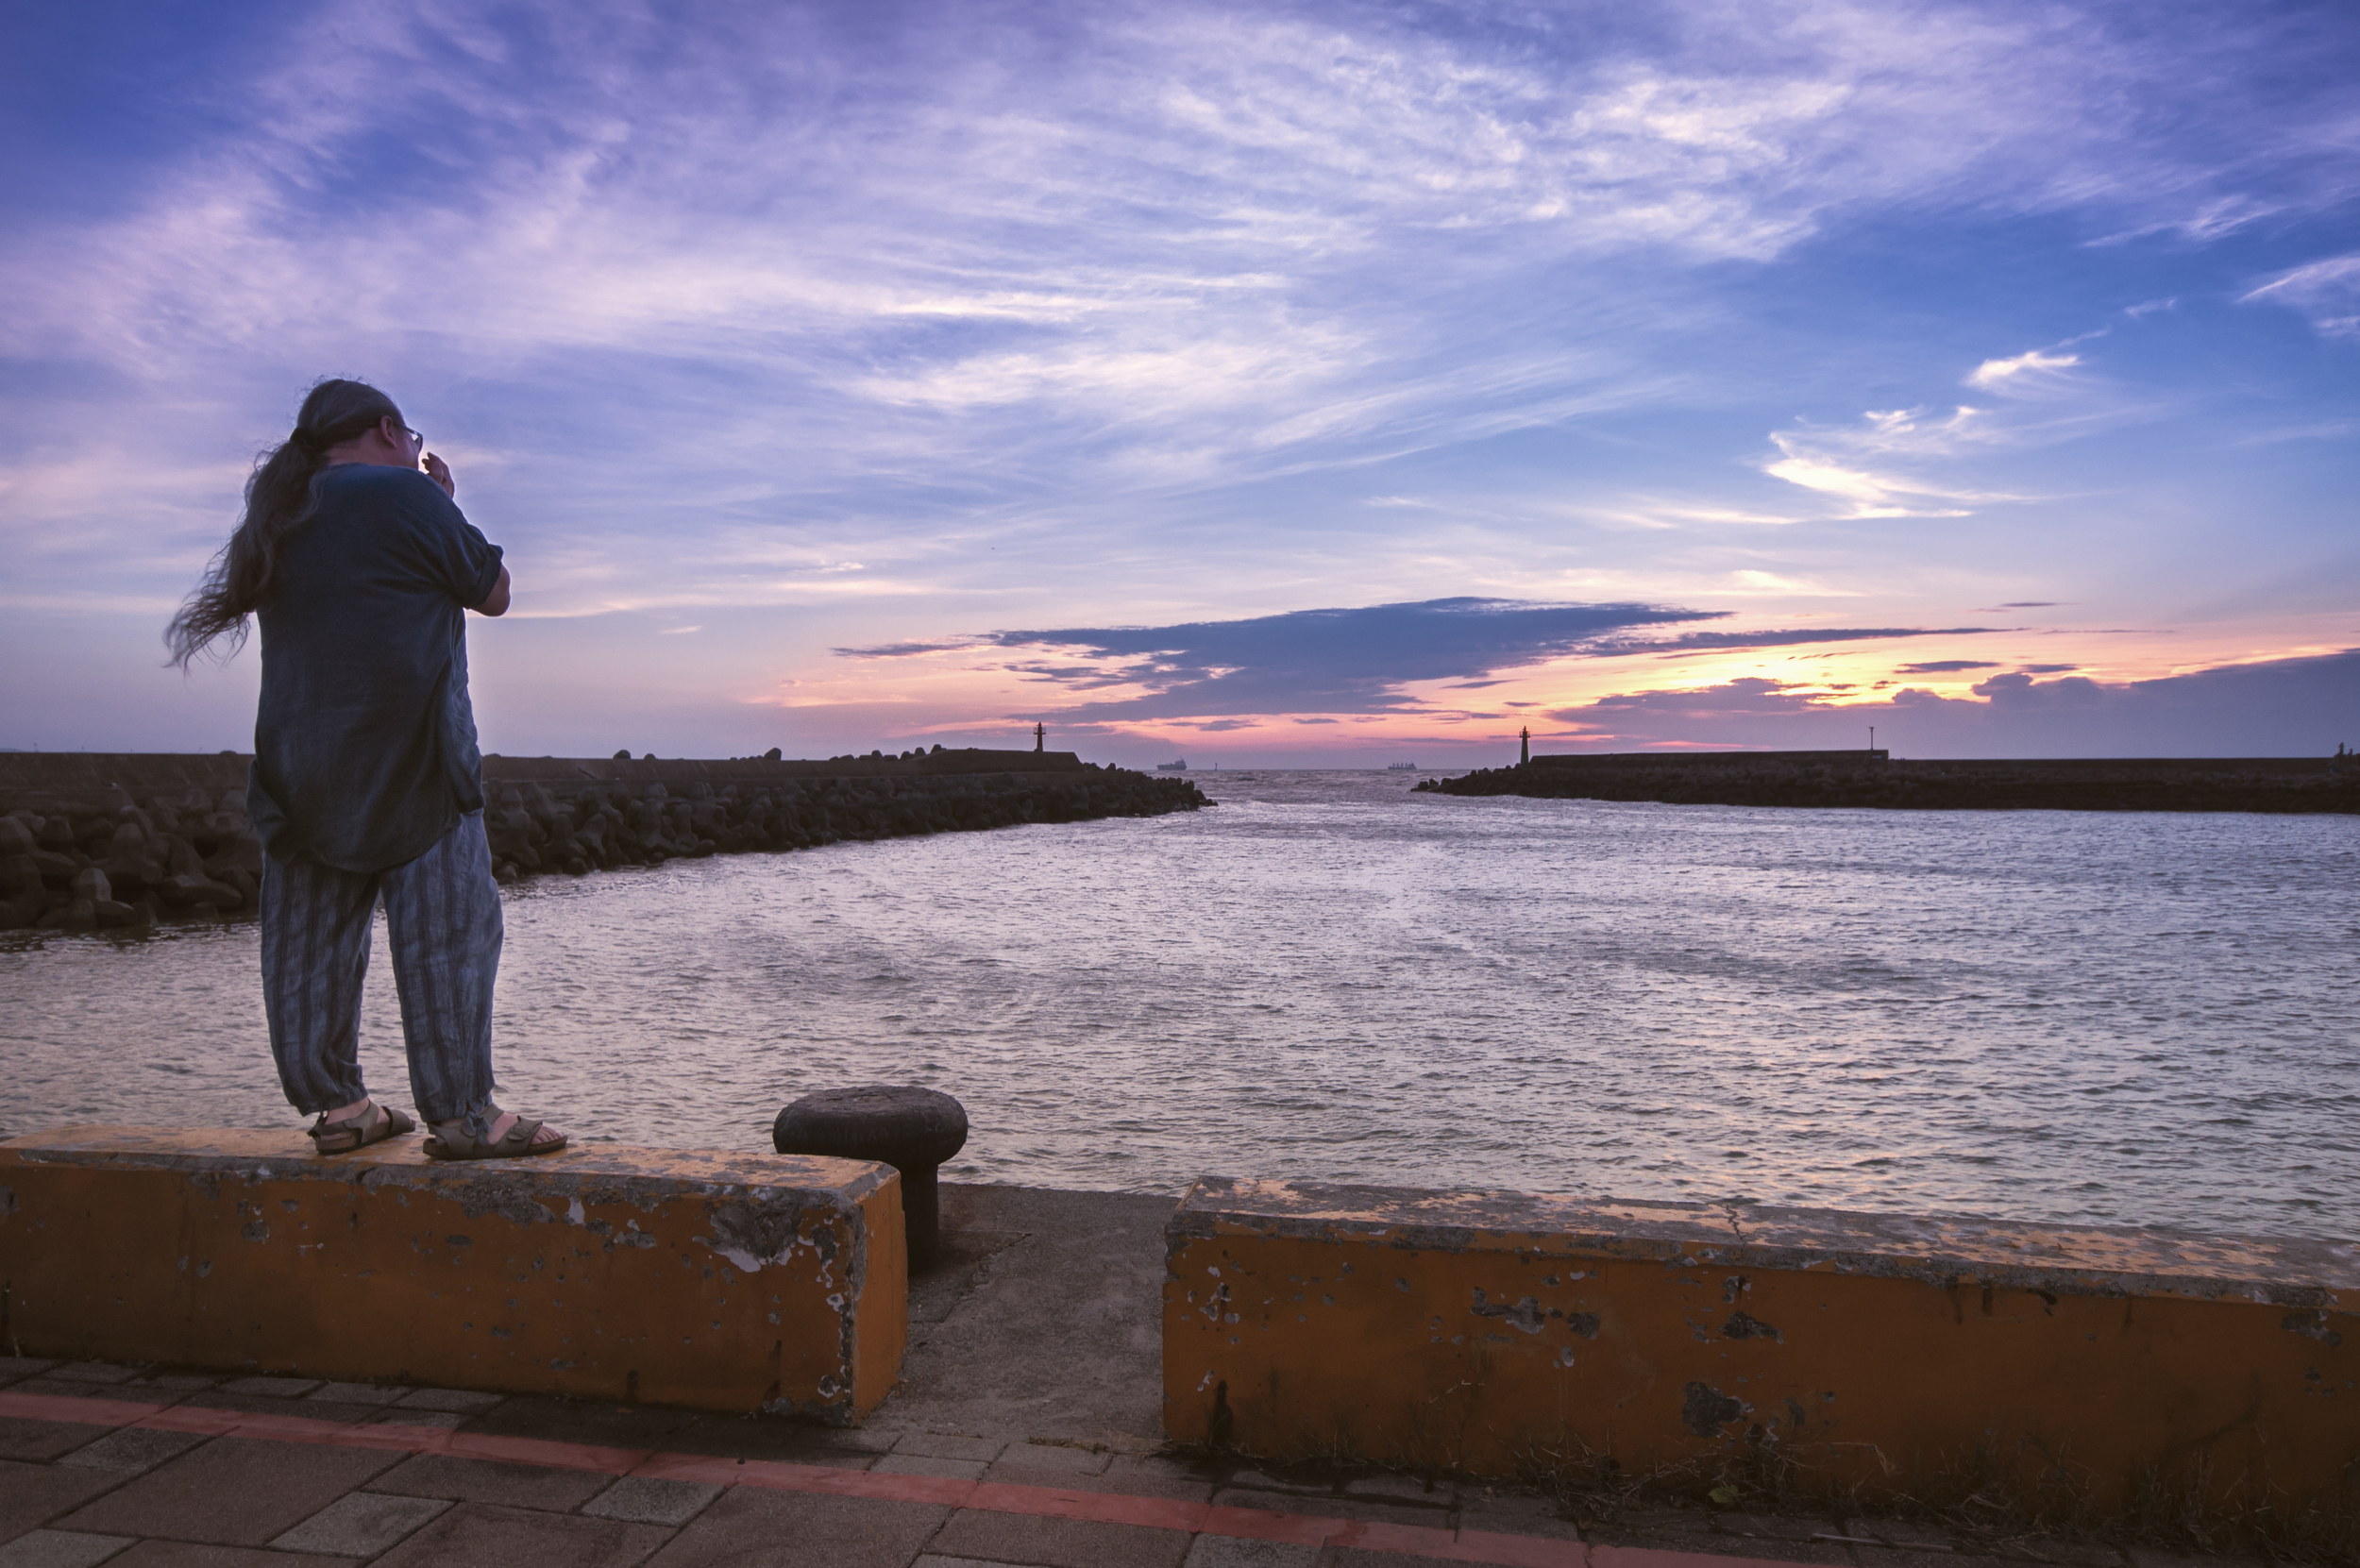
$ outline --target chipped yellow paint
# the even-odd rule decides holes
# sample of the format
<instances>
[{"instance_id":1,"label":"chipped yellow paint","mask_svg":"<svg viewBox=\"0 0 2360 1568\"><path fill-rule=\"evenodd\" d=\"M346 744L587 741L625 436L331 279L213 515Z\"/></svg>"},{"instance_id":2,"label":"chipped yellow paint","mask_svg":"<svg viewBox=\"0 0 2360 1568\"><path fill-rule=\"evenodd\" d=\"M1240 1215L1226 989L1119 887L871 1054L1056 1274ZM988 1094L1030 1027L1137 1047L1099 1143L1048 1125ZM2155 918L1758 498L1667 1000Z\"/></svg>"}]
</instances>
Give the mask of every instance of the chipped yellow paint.
<instances>
[{"instance_id":1,"label":"chipped yellow paint","mask_svg":"<svg viewBox=\"0 0 2360 1568\"><path fill-rule=\"evenodd\" d=\"M859 1420L891 1391L906 1341L907 1279L898 1174L870 1161L594 1147L524 1160L441 1163L426 1160L414 1137L325 1159L295 1132L71 1127L0 1143L0 1336L30 1353L680 1404L711 1409L795 1411L839 1423Z\"/></svg>"},{"instance_id":2,"label":"chipped yellow paint","mask_svg":"<svg viewBox=\"0 0 2360 1568\"><path fill-rule=\"evenodd\" d=\"M2145 1466L2190 1475L2200 1458L2217 1487L2267 1482L2298 1492L2328 1484L2360 1451L2360 1249L2354 1245L1728 1205L1692 1205L1205 1179L1170 1222L1164 1311L1166 1421L1172 1437L1274 1456L1335 1454L1502 1475L1545 1453L1611 1455L1627 1466L1782 1453L1840 1478L1895 1487L1981 1455L2003 1464L2060 1465L2099 1492L2118 1495Z\"/></svg>"}]
</instances>

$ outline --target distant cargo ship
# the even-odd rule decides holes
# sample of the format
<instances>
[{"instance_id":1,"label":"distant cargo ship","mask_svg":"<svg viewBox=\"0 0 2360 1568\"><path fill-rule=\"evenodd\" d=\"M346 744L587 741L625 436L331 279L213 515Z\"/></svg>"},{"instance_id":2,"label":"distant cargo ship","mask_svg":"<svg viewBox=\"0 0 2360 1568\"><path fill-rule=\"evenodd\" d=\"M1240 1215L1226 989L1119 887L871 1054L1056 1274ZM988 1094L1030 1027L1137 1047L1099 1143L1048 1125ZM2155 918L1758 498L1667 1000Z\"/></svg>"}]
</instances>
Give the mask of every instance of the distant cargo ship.
<instances>
[{"instance_id":1,"label":"distant cargo ship","mask_svg":"<svg viewBox=\"0 0 2360 1568\"><path fill-rule=\"evenodd\" d=\"M1184 758L1170 763L1155 765L1155 770L1169 772L1183 772L1188 770L1188 766Z\"/></svg>"},{"instance_id":2,"label":"distant cargo ship","mask_svg":"<svg viewBox=\"0 0 2360 1568\"><path fill-rule=\"evenodd\" d=\"M1387 770L1393 771L1417 771L1417 765L1409 762L1404 762L1387 765Z\"/></svg>"}]
</instances>

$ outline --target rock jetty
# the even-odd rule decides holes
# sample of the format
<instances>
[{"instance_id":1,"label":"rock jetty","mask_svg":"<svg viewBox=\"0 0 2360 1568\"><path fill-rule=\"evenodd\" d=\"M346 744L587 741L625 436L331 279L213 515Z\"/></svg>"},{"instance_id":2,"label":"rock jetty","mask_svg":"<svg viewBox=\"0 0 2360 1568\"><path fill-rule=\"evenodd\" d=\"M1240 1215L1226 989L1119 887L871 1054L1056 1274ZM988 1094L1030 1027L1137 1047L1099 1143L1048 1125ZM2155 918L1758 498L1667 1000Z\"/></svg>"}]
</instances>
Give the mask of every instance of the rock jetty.
<instances>
[{"instance_id":1,"label":"rock jetty","mask_svg":"<svg viewBox=\"0 0 2360 1568\"><path fill-rule=\"evenodd\" d=\"M1192 783L1082 763L1070 752L939 750L808 761L766 757L722 760L485 758L486 832L501 882L726 853L777 852L856 840L1193 810L1209 803ZM160 921L244 918L256 912L262 864L261 843L244 812L245 755L16 753L0 755L0 927L149 932Z\"/></svg>"},{"instance_id":2,"label":"rock jetty","mask_svg":"<svg viewBox=\"0 0 2360 1568\"><path fill-rule=\"evenodd\" d=\"M1465 796L1502 796L1757 806L2183 812L2360 813L2360 758L2122 759L1890 761L1878 752L1719 753L1559 755L1416 784L1416 791Z\"/></svg>"}]
</instances>

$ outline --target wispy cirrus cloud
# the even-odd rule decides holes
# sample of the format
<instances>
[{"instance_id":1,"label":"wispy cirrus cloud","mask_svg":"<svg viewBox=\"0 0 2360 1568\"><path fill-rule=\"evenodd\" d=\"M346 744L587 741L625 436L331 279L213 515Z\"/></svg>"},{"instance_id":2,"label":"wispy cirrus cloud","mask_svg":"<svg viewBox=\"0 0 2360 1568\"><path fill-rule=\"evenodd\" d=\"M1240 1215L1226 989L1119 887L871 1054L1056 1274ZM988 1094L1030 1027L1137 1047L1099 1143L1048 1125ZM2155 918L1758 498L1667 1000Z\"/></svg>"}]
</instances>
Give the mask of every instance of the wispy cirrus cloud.
<instances>
[{"instance_id":1,"label":"wispy cirrus cloud","mask_svg":"<svg viewBox=\"0 0 2360 1568\"><path fill-rule=\"evenodd\" d=\"M2360 251L2305 263L2282 273L2241 295L2240 303L2267 302L2282 305L2301 312L2318 333L2332 338L2360 339Z\"/></svg>"},{"instance_id":2,"label":"wispy cirrus cloud","mask_svg":"<svg viewBox=\"0 0 2360 1568\"><path fill-rule=\"evenodd\" d=\"M2083 354L2065 351L2073 345L2106 335L2102 328L2056 346L1983 360L1962 378L1963 384L2003 400L1995 406L1955 405L1946 414L1916 408L1868 411L1850 426L1810 425L1770 434L1778 458L1761 464L1764 474L1851 502L1855 519L1970 515L1975 507L2027 497L1964 482L1949 474L1964 462L2004 451L2065 443L2156 414L2154 411L2109 395L2091 379Z\"/></svg>"},{"instance_id":3,"label":"wispy cirrus cloud","mask_svg":"<svg viewBox=\"0 0 2360 1568\"><path fill-rule=\"evenodd\" d=\"M1967 385L2018 396L2058 388L2068 379L2066 374L2082 363L2081 356L2035 349L2014 356L1984 361L1964 379Z\"/></svg>"}]
</instances>

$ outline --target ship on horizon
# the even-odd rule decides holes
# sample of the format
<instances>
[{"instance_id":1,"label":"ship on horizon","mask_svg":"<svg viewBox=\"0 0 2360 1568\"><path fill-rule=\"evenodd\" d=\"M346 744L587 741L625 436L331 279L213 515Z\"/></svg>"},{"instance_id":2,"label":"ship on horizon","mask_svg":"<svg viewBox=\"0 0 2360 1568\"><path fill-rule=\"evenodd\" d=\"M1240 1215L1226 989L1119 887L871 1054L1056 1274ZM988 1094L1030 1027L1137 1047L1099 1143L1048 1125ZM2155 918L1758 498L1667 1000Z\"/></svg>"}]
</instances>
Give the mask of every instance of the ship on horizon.
<instances>
[{"instance_id":1,"label":"ship on horizon","mask_svg":"<svg viewBox=\"0 0 2360 1568\"><path fill-rule=\"evenodd\" d=\"M1387 765L1387 771L1408 771L1413 772L1418 770L1418 766L1413 762L1399 762Z\"/></svg>"},{"instance_id":2,"label":"ship on horizon","mask_svg":"<svg viewBox=\"0 0 2360 1568\"><path fill-rule=\"evenodd\" d=\"M1183 772L1188 770L1188 766L1184 758L1168 763L1155 765L1155 770L1164 772Z\"/></svg>"}]
</instances>

